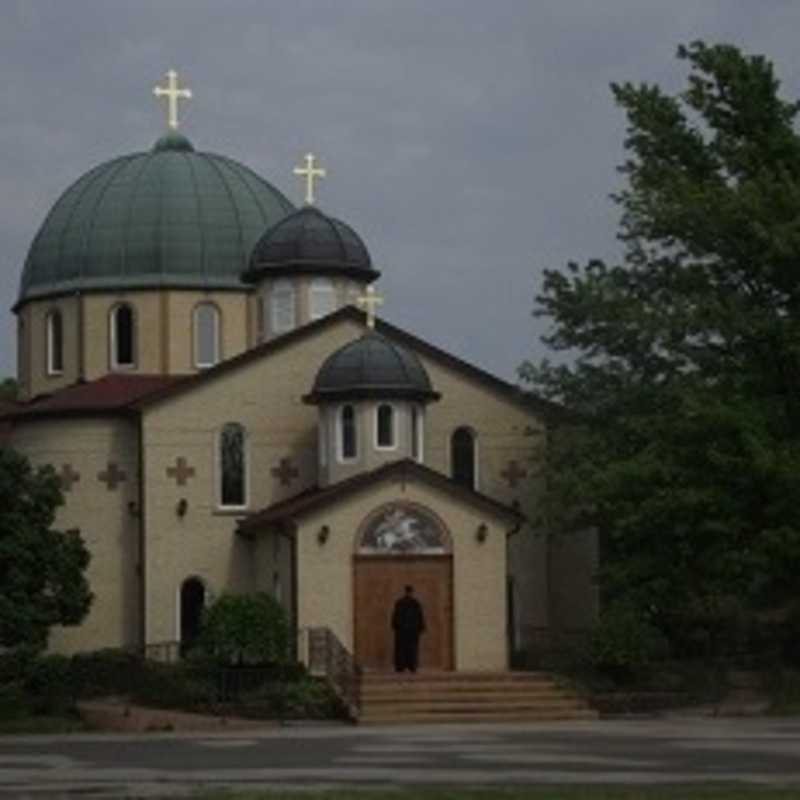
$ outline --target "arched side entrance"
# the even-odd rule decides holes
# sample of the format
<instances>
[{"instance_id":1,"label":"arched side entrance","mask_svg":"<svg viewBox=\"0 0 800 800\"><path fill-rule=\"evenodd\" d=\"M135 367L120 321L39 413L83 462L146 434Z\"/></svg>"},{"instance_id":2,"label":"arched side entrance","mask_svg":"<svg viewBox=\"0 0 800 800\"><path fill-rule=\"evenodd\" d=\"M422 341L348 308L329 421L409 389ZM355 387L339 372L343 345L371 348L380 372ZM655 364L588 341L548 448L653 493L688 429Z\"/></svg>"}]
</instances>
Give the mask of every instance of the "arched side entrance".
<instances>
[{"instance_id":1,"label":"arched side entrance","mask_svg":"<svg viewBox=\"0 0 800 800\"><path fill-rule=\"evenodd\" d=\"M206 604L206 587L202 580L196 577L190 577L183 582L180 587L179 630L180 650L182 656L196 643L200 632L203 610Z\"/></svg>"},{"instance_id":2,"label":"arched side entrance","mask_svg":"<svg viewBox=\"0 0 800 800\"><path fill-rule=\"evenodd\" d=\"M442 521L430 510L409 502L397 502L382 507L368 516L357 534L354 562L354 640L356 660L364 670L387 671L393 668L394 638L391 621L394 604L403 594L405 586L412 585L425 615L426 629L420 640L419 670L453 670L453 590L451 537Z\"/></svg>"}]
</instances>

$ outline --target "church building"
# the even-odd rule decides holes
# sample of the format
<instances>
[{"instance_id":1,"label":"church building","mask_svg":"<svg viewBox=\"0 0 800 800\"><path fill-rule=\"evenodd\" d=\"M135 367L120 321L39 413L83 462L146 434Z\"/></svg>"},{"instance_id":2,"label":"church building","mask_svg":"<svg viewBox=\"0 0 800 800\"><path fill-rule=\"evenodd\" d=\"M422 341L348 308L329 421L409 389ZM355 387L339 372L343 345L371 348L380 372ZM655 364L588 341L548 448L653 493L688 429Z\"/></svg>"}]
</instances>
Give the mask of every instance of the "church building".
<instances>
[{"instance_id":1,"label":"church building","mask_svg":"<svg viewBox=\"0 0 800 800\"><path fill-rule=\"evenodd\" d=\"M0 412L6 442L38 465L52 464L60 478L65 499L56 526L79 529L92 557L87 573L95 600L83 625L53 630L50 647L58 653L130 645L154 654L193 642L203 607L224 592L269 591L284 605L297 631L327 627L365 670L388 670L392 660L391 607L411 584L427 618L420 646L421 670L506 670L515 652L528 650L547 633L586 627L595 612L594 551L591 540L550 538L542 505L548 431L555 409L519 388L376 316L380 272L357 230L314 205L314 183L324 175L311 153L295 172L306 184L305 202L297 207L268 180L227 156L199 151L177 128L178 78L168 72L169 129L149 150L116 157L84 173L56 200L30 246L16 302L20 402ZM475 336L492 336L491 326L476 325Z\"/></svg>"}]
</instances>

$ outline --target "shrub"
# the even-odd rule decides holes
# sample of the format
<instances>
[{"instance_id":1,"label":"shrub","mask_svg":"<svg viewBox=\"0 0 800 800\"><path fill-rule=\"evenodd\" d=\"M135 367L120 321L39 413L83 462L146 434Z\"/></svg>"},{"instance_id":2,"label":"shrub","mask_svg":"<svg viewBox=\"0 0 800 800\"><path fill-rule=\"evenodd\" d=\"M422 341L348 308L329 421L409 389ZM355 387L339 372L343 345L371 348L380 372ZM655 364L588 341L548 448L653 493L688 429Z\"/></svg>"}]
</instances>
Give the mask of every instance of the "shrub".
<instances>
[{"instance_id":1,"label":"shrub","mask_svg":"<svg viewBox=\"0 0 800 800\"><path fill-rule=\"evenodd\" d=\"M665 658L668 653L668 645L663 635L636 610L626 605L616 604L602 612L592 631L589 649L589 657L593 666L611 677L618 683L625 684L630 683L643 675L654 661Z\"/></svg>"},{"instance_id":2,"label":"shrub","mask_svg":"<svg viewBox=\"0 0 800 800\"><path fill-rule=\"evenodd\" d=\"M75 654L71 660L71 670L76 696L88 698L110 695L126 695L131 692L131 688L139 679L145 663L141 657L132 652L120 649L104 649L97 651Z\"/></svg>"},{"instance_id":3,"label":"shrub","mask_svg":"<svg viewBox=\"0 0 800 800\"><path fill-rule=\"evenodd\" d=\"M59 714L67 712L73 707L77 691L70 657L58 655L47 655L39 658L31 665L23 686L29 697L33 711L38 714Z\"/></svg>"},{"instance_id":4,"label":"shrub","mask_svg":"<svg viewBox=\"0 0 800 800\"><path fill-rule=\"evenodd\" d=\"M199 643L200 651L222 664L282 664L287 661L289 648L289 627L286 612L276 599L264 592L244 595L224 594L205 612Z\"/></svg>"}]
</instances>

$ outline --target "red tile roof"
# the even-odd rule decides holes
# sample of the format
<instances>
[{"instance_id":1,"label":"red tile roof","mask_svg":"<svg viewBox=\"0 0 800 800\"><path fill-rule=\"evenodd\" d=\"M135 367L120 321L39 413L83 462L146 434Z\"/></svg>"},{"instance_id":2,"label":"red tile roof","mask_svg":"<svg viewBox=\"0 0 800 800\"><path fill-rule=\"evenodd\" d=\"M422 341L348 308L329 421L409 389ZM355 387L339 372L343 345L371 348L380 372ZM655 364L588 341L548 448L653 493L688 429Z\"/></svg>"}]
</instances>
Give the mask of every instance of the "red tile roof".
<instances>
[{"instance_id":1,"label":"red tile roof","mask_svg":"<svg viewBox=\"0 0 800 800\"><path fill-rule=\"evenodd\" d=\"M181 376L147 375L131 375L111 374L90 382L78 383L48 395L41 396L29 402L16 404L8 409L0 409L0 420L18 420L32 417L95 413L120 413L125 411L133 404L151 393L161 391L185 379Z\"/></svg>"}]
</instances>

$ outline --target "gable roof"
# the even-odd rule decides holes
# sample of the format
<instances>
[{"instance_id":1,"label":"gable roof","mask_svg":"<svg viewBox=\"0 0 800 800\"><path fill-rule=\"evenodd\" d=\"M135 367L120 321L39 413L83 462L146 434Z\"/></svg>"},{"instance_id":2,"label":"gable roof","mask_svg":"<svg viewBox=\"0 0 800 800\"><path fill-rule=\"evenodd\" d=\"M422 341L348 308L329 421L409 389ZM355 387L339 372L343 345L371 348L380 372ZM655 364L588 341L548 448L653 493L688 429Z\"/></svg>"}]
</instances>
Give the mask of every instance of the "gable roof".
<instances>
[{"instance_id":1,"label":"gable roof","mask_svg":"<svg viewBox=\"0 0 800 800\"><path fill-rule=\"evenodd\" d=\"M348 305L331 314L258 345L197 374L185 377L180 381L144 396L135 404L139 409L191 390L198 384L213 380L229 371L248 364L301 341L316 333L341 321L348 320L366 326L366 313L355 307ZM384 321L376 319L375 329L387 338L396 340L457 371L468 375L490 389L529 411L550 416L564 414L564 408L522 390L517 386L489 373L402 329Z\"/></svg>"},{"instance_id":2,"label":"gable roof","mask_svg":"<svg viewBox=\"0 0 800 800\"><path fill-rule=\"evenodd\" d=\"M149 394L186 380L178 376L115 374L110 374L93 381L76 383L52 394L40 396L26 403L18 403L6 409L0 408L0 418L10 421L14 421L40 417L55 416L114 414L130 413L133 404Z\"/></svg>"},{"instance_id":3,"label":"gable roof","mask_svg":"<svg viewBox=\"0 0 800 800\"><path fill-rule=\"evenodd\" d=\"M322 488L314 486L290 498L275 503L260 511L253 513L238 523L238 530L244 533L250 532L264 525L291 518L303 513L335 503L353 494L367 489L388 478L417 479L456 497L462 502L473 505L496 515L505 517L516 522L522 522L525 518L518 510L479 492L471 490L440 473L411 459L403 459L389 463Z\"/></svg>"}]
</instances>

